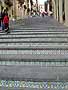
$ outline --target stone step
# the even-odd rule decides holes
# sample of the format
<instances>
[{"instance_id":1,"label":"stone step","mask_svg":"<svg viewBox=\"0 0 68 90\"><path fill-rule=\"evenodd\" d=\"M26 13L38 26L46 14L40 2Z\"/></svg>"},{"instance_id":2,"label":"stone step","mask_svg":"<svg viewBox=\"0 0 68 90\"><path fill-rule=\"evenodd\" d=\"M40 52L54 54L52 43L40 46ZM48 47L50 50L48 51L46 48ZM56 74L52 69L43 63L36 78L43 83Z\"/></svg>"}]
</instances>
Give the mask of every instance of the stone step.
<instances>
[{"instance_id":1,"label":"stone step","mask_svg":"<svg viewBox=\"0 0 68 90\"><path fill-rule=\"evenodd\" d=\"M27 31L29 32L12 32L9 34L27 34L25 35L32 34L68 34L68 32L31 32Z\"/></svg>"},{"instance_id":2,"label":"stone step","mask_svg":"<svg viewBox=\"0 0 68 90\"><path fill-rule=\"evenodd\" d=\"M29 27L31 28L27 27L29 28L25 27L26 28L23 27L18 29L17 27L16 30L41 30L41 28L37 28L33 27L34 28ZM65 30L67 30L66 28Z\"/></svg>"},{"instance_id":3,"label":"stone step","mask_svg":"<svg viewBox=\"0 0 68 90\"><path fill-rule=\"evenodd\" d=\"M43 25L44 26L40 25L32 25L24 26L20 25L20 26L21 27L17 26L13 28L17 29L21 28L19 29L27 28L28 30L29 27L34 28L32 27L43 29L62 29L60 30L64 29L68 29L68 28L56 26L51 26L53 25L49 26Z\"/></svg>"},{"instance_id":4,"label":"stone step","mask_svg":"<svg viewBox=\"0 0 68 90\"><path fill-rule=\"evenodd\" d=\"M68 59L67 58L63 59L65 58L61 59L18 59L20 58L17 59L13 58L15 59L11 58L13 59L2 58L4 57L0 58L0 65L26 65L24 66L29 65L35 65L33 66L37 65L35 66L40 65L42 66L42 64L45 66L51 67L52 65L53 67L56 66L54 67L60 66L61 67L68 66Z\"/></svg>"},{"instance_id":5,"label":"stone step","mask_svg":"<svg viewBox=\"0 0 68 90\"><path fill-rule=\"evenodd\" d=\"M59 44L57 45L53 45L49 44L47 45L33 44L29 45L31 44L12 44L8 43L10 44L0 44L0 50L68 50L68 45L62 45L64 44L60 45Z\"/></svg>"},{"instance_id":6,"label":"stone step","mask_svg":"<svg viewBox=\"0 0 68 90\"><path fill-rule=\"evenodd\" d=\"M29 41L28 39L28 41L24 40L25 41L18 39L20 40L14 39L16 40L10 40L4 39L6 40L0 40L0 44L3 43L5 44L10 43L16 43L14 44L19 43L53 43L51 44L56 43L60 44L64 43L68 44L68 41L61 40L57 41L59 40L51 40L47 41L49 40L42 41L40 40L36 41L38 40L33 41Z\"/></svg>"},{"instance_id":7,"label":"stone step","mask_svg":"<svg viewBox=\"0 0 68 90\"><path fill-rule=\"evenodd\" d=\"M0 65L0 79L3 80L14 80L29 81L40 81L38 82L43 81L43 82L48 81L65 81L63 80L68 81L68 67L64 66L66 67L59 67L61 66L57 67L49 67L37 66L33 66L29 65L31 66L26 65L28 66L20 65L15 65L17 66L13 65L9 66L10 65Z\"/></svg>"},{"instance_id":8,"label":"stone step","mask_svg":"<svg viewBox=\"0 0 68 90\"><path fill-rule=\"evenodd\" d=\"M12 32L9 34L22 34L23 36L23 34L27 35L34 34L61 34L59 35L64 34L68 34L68 32L31 32L27 31L29 32ZM6 34L3 32L1 32L0 35L2 34Z\"/></svg>"},{"instance_id":9,"label":"stone step","mask_svg":"<svg viewBox=\"0 0 68 90\"><path fill-rule=\"evenodd\" d=\"M46 29L44 27L46 27L46 28L68 29L68 27L64 27L65 26L49 25L49 24L47 25L47 24L44 24L44 26L43 25L41 25L40 24L38 25L37 23L36 25L33 24L33 25L25 25L25 24L24 25L21 24L20 25L15 25L18 26L17 30L20 27L20 29L32 29L33 30L33 29ZM37 27L34 27L34 26L37 26ZM42 28L41 26L43 26ZM21 27L21 26L23 26ZM32 22L31 22L32 23ZM32 26L33 26L33 27Z\"/></svg>"},{"instance_id":10,"label":"stone step","mask_svg":"<svg viewBox=\"0 0 68 90\"><path fill-rule=\"evenodd\" d=\"M43 28L44 29L44 26L46 28L68 29L67 27L61 26L60 25L57 26L57 25L52 25L51 23L50 24L49 23L48 24L44 24L42 25L42 24L39 24L35 22L33 25L28 25L26 26L26 25L20 25L20 26L17 25L16 26L21 27L22 30L24 28L24 29L37 29L40 28L40 29ZM32 22L31 23L32 24ZM36 25L35 25L36 24ZM22 27L21 26L22 26Z\"/></svg>"},{"instance_id":11,"label":"stone step","mask_svg":"<svg viewBox=\"0 0 68 90\"><path fill-rule=\"evenodd\" d=\"M38 29L31 30L33 29L24 29L26 30L22 29L17 30L19 29L15 30L11 30L11 32L68 32L68 28L67 30L65 29L62 30L58 29L59 30L53 29L55 30L51 29L45 29L47 30L40 29L36 30Z\"/></svg>"},{"instance_id":12,"label":"stone step","mask_svg":"<svg viewBox=\"0 0 68 90\"><path fill-rule=\"evenodd\" d=\"M5 39L0 39L0 43L3 42L46 42L44 43L49 42L56 42L54 43L59 42L66 42L67 43L68 42L68 38L23 38L17 39L19 38L15 39L17 38L13 39L13 38L8 39L10 38L7 39L3 38Z\"/></svg>"},{"instance_id":13,"label":"stone step","mask_svg":"<svg viewBox=\"0 0 68 90\"><path fill-rule=\"evenodd\" d=\"M27 27L27 28L23 26L23 29L21 25L20 27L18 26L15 27L10 27L10 30L56 30L63 31L67 31L68 29L68 28L63 28L55 27L57 28L53 27L44 27L38 26L35 28L29 28L30 26ZM31 25L31 27L32 27L32 26ZM33 25L33 27L34 27L34 26Z\"/></svg>"},{"instance_id":14,"label":"stone step","mask_svg":"<svg viewBox=\"0 0 68 90\"><path fill-rule=\"evenodd\" d=\"M49 25L48 26L46 25L43 26L39 25L31 25L27 26L21 25L20 26L16 25L17 26L12 28L17 29L32 29L30 30L38 29L36 30L40 29L38 30L43 29L43 30L48 29L58 29L56 30L61 29L59 30L66 29L67 31L68 27L65 27L61 26L63 27Z\"/></svg>"},{"instance_id":15,"label":"stone step","mask_svg":"<svg viewBox=\"0 0 68 90\"><path fill-rule=\"evenodd\" d=\"M23 60L28 59L35 59L33 60L37 59L35 60L39 59L37 60L42 59L43 61L43 59L47 60L45 59L52 59L50 60L54 59L52 60L57 59L65 59L63 60L68 59L68 50L0 50L0 60L21 60L25 59ZM26 56L27 56L27 57L26 58Z\"/></svg>"},{"instance_id":16,"label":"stone step","mask_svg":"<svg viewBox=\"0 0 68 90\"><path fill-rule=\"evenodd\" d=\"M0 35L0 39L12 39L10 38L15 39L17 39L24 38L22 39L27 38L46 38L44 39L49 38L68 38L68 35L14 35L8 34L6 35L5 33L4 35Z\"/></svg>"},{"instance_id":17,"label":"stone step","mask_svg":"<svg viewBox=\"0 0 68 90\"><path fill-rule=\"evenodd\" d=\"M16 47L16 45L19 49L18 45L19 46L23 47L21 48L25 47L26 48L27 47L32 48L36 48L41 47L39 48L44 47L42 48L49 47L58 47L56 48L63 47L61 48L65 47L64 48L66 47L67 49L68 43L2 43L1 42L0 47Z\"/></svg>"},{"instance_id":18,"label":"stone step","mask_svg":"<svg viewBox=\"0 0 68 90\"><path fill-rule=\"evenodd\" d=\"M34 60L36 61L33 60L29 61L31 60L26 61L28 60L23 60L19 61L21 60L17 61L7 61L3 60L5 61L0 61L0 65L10 65L8 66L13 65L17 65L30 66L35 66L48 67L68 67L68 61L63 61L59 60L57 61L58 60L51 61L53 60L49 61L51 60L46 61L42 61L41 59L40 61Z\"/></svg>"},{"instance_id":19,"label":"stone step","mask_svg":"<svg viewBox=\"0 0 68 90\"><path fill-rule=\"evenodd\" d=\"M68 34L16 34L12 33L14 34L9 33L9 34L4 33L0 33L0 37L68 37Z\"/></svg>"}]
</instances>

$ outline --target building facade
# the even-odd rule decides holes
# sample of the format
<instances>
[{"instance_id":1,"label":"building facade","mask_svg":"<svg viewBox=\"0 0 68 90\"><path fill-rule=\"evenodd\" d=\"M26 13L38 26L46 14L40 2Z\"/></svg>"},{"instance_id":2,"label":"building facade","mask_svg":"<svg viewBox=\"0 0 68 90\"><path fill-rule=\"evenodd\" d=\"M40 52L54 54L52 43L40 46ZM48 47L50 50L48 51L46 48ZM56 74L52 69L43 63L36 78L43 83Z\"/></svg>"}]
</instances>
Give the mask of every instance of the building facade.
<instances>
[{"instance_id":1,"label":"building facade","mask_svg":"<svg viewBox=\"0 0 68 90\"><path fill-rule=\"evenodd\" d=\"M13 16L14 14L14 18L18 19L22 19L27 16L30 15L31 7L30 8L31 5L31 1L33 0L13 0L13 14L14 12Z\"/></svg>"},{"instance_id":2,"label":"building facade","mask_svg":"<svg viewBox=\"0 0 68 90\"><path fill-rule=\"evenodd\" d=\"M44 4L45 10L48 14L49 17L52 13L52 0L47 0L47 2L46 0Z\"/></svg>"},{"instance_id":3,"label":"building facade","mask_svg":"<svg viewBox=\"0 0 68 90\"><path fill-rule=\"evenodd\" d=\"M7 9L9 16L10 17L12 17L12 8L13 2L10 0L0 0L0 12L4 10L5 9Z\"/></svg>"},{"instance_id":4,"label":"building facade","mask_svg":"<svg viewBox=\"0 0 68 90\"><path fill-rule=\"evenodd\" d=\"M29 15L32 8L33 7L29 7L32 5L32 0L0 0L0 12L5 9L7 8L9 16L10 16L10 19L14 19L12 18L18 19L22 19L28 15Z\"/></svg>"},{"instance_id":5,"label":"building facade","mask_svg":"<svg viewBox=\"0 0 68 90\"><path fill-rule=\"evenodd\" d=\"M52 4L54 16L59 22L64 24L64 25L68 26L68 5L67 7L68 3L68 0L52 0Z\"/></svg>"},{"instance_id":6,"label":"building facade","mask_svg":"<svg viewBox=\"0 0 68 90\"><path fill-rule=\"evenodd\" d=\"M44 5L45 10L47 13L47 2L45 2Z\"/></svg>"}]
</instances>

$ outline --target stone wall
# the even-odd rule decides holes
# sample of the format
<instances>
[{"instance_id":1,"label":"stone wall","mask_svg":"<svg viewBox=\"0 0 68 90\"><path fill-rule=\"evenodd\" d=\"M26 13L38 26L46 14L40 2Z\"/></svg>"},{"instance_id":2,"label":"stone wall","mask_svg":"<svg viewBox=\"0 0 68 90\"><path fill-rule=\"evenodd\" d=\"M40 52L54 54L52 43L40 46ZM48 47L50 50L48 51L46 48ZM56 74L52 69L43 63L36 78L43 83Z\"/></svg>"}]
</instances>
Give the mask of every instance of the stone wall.
<instances>
[{"instance_id":1,"label":"stone wall","mask_svg":"<svg viewBox=\"0 0 68 90\"><path fill-rule=\"evenodd\" d=\"M52 0L53 8L54 18L58 20L59 22L64 24L64 25L68 26L68 0L64 0L64 3L63 0Z\"/></svg>"}]
</instances>

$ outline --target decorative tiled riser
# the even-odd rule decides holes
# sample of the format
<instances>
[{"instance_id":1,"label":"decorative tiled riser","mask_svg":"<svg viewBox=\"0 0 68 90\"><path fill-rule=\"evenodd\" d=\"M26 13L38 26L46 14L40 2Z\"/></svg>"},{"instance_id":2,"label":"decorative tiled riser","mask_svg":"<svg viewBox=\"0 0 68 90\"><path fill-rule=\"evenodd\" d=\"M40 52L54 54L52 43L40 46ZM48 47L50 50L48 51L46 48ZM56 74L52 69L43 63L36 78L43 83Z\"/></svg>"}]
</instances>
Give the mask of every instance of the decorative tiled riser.
<instances>
[{"instance_id":1,"label":"decorative tiled riser","mask_svg":"<svg viewBox=\"0 0 68 90\"><path fill-rule=\"evenodd\" d=\"M68 82L32 82L18 81L10 81L4 80L0 80L0 87L5 87L12 88L16 87L21 88L26 88L24 87L28 88L26 87L33 88L48 88L61 89L68 89Z\"/></svg>"}]
</instances>

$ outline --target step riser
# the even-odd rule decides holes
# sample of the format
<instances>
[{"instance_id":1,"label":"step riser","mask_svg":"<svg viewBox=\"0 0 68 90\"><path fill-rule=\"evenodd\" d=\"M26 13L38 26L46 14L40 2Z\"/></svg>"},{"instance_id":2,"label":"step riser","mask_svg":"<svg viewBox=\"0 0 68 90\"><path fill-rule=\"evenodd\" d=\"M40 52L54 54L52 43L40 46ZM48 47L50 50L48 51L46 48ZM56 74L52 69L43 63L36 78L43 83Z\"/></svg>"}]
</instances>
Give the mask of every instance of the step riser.
<instances>
[{"instance_id":1,"label":"step riser","mask_svg":"<svg viewBox=\"0 0 68 90\"><path fill-rule=\"evenodd\" d=\"M12 44L5 45L7 44L1 44L0 46L0 50L68 50L68 45L48 45L50 44L46 45L30 45L28 44L29 45L25 44L21 44L23 45L18 44L14 45L16 44L10 45Z\"/></svg>"},{"instance_id":2,"label":"step riser","mask_svg":"<svg viewBox=\"0 0 68 90\"><path fill-rule=\"evenodd\" d=\"M45 38L52 37L56 37L54 38L63 37L68 37L68 34L62 34L60 35L61 34L57 35L59 34L55 35L57 34L50 35L52 34L48 35L50 34L40 35L42 34L38 35L24 35L20 34L20 35L15 34L11 34L7 35L9 34L6 35L4 32L4 34L0 34L0 37L9 37L7 38L12 37L41 37L39 38L43 37L47 37Z\"/></svg>"},{"instance_id":3,"label":"step riser","mask_svg":"<svg viewBox=\"0 0 68 90\"><path fill-rule=\"evenodd\" d=\"M4 40L6 41L0 41L0 44L3 43L1 44L5 43L3 44L12 43L57 43L59 44L66 43L67 45L68 41L19 41L21 40L17 41L16 40L14 41L8 41Z\"/></svg>"},{"instance_id":4,"label":"step riser","mask_svg":"<svg viewBox=\"0 0 68 90\"><path fill-rule=\"evenodd\" d=\"M13 36L9 35L11 36L4 36L0 37L0 39L28 39L26 38L31 39L54 39L52 38L59 39L67 39L68 37L66 36L59 36L61 37L55 36L49 36L43 37L39 36L39 37L27 36Z\"/></svg>"},{"instance_id":5,"label":"step riser","mask_svg":"<svg viewBox=\"0 0 68 90\"><path fill-rule=\"evenodd\" d=\"M57 32L53 33L54 32L50 33L51 32L47 33L42 32L44 33L39 32L41 33L37 32L39 33L31 32L32 33L28 32L29 33L25 32L11 32L10 35L41 35L39 34L43 35L47 35L45 34L50 35L51 34L52 35L56 35L56 34L60 35L58 34L62 35L68 35L68 33L64 32L66 33L61 32L63 33L60 32L58 33ZM5 35L7 33L0 33L0 35Z\"/></svg>"},{"instance_id":6,"label":"step riser","mask_svg":"<svg viewBox=\"0 0 68 90\"><path fill-rule=\"evenodd\" d=\"M31 34L68 34L68 32L11 32L11 34L28 34L26 35Z\"/></svg>"},{"instance_id":7,"label":"step riser","mask_svg":"<svg viewBox=\"0 0 68 90\"><path fill-rule=\"evenodd\" d=\"M9 38L9 37L5 39L5 36L2 40L0 37L0 41L5 40L9 40L7 41L11 40L9 41L14 40L19 40L26 41L24 40L29 41L37 41L35 40L44 41L54 40L58 40L58 41L60 40L63 41L61 40L66 41L68 40L68 38L56 38L58 37L54 38L48 38L50 37L42 38L22 38L18 39L20 38L16 38L12 39L14 38Z\"/></svg>"},{"instance_id":8,"label":"step riser","mask_svg":"<svg viewBox=\"0 0 68 90\"><path fill-rule=\"evenodd\" d=\"M52 32L56 33L54 32L60 33L58 32L66 33L67 32L68 34L68 30L63 30L65 29L61 30L60 29L58 30L54 30L56 29L52 30L51 29L49 30L35 30L37 29L31 30L27 30L29 29L23 30L24 29L20 30L11 30L11 32L34 32L38 33L39 31L39 33L44 32L45 33L46 32L50 32L48 33Z\"/></svg>"},{"instance_id":9,"label":"step riser","mask_svg":"<svg viewBox=\"0 0 68 90\"><path fill-rule=\"evenodd\" d=\"M68 43L60 43L62 44L58 43L8 43L6 44L2 43L1 42L0 47L9 47L13 46L16 47L17 46L19 48L18 46L25 47L51 47L49 46L54 47L68 47Z\"/></svg>"},{"instance_id":10,"label":"step riser","mask_svg":"<svg viewBox=\"0 0 68 90\"><path fill-rule=\"evenodd\" d=\"M46 67L52 67L50 68L55 67L68 67L68 60L67 62L63 62L63 60L61 63L60 59L58 62L54 61L49 61L51 62L47 61L49 62L45 61L41 62L42 61L37 62L39 61L30 61L29 59L28 63L26 60L21 60L23 61L0 61L0 65L10 65L8 66L13 65L19 65L24 66L22 65L27 66L36 66L41 67L39 66Z\"/></svg>"},{"instance_id":11,"label":"step riser","mask_svg":"<svg viewBox=\"0 0 68 90\"><path fill-rule=\"evenodd\" d=\"M55 42L59 42L64 41L68 42L68 38L37 38L33 39L31 38L25 39L27 38L23 39L24 38L18 39L11 39L7 38L9 39L0 39L0 42L5 42L3 41L8 42L8 41L15 42L13 41L17 42L20 41L21 42L25 41L25 42L29 41L29 42L33 41L40 42L50 42L48 41L52 42L50 41Z\"/></svg>"},{"instance_id":12,"label":"step riser","mask_svg":"<svg viewBox=\"0 0 68 90\"><path fill-rule=\"evenodd\" d=\"M10 54L8 53L12 54L16 53L14 54L24 54L22 55L26 54L30 54L28 55L34 54L43 55L41 54L45 55L43 54L47 55L51 54L55 55L58 54L56 55L62 54L60 55L68 54L68 50L0 50L0 55L1 53L4 54Z\"/></svg>"},{"instance_id":13,"label":"step riser","mask_svg":"<svg viewBox=\"0 0 68 90\"><path fill-rule=\"evenodd\" d=\"M65 81L61 81L59 82L59 81L56 82L56 81L39 81L39 82L38 81L35 82L34 81L29 82L29 81L19 81L19 80L13 81L13 80L0 80L1 83L0 83L1 87L3 87L3 90L8 90L9 87L9 90L13 90L14 89L14 90L22 90L22 87L24 90L49 90L50 89L50 90L59 90L61 88L61 89L68 90L68 81L65 82ZM1 90L2 88L0 88L0 90ZM3 86L4 86L4 87Z\"/></svg>"}]
</instances>

